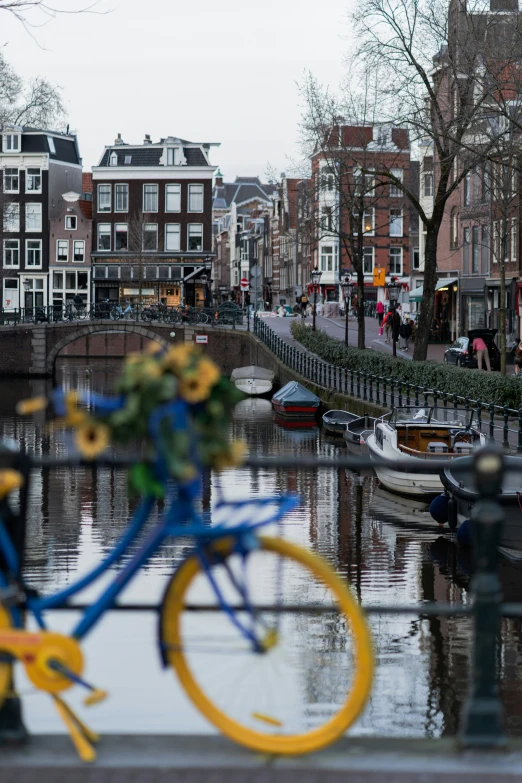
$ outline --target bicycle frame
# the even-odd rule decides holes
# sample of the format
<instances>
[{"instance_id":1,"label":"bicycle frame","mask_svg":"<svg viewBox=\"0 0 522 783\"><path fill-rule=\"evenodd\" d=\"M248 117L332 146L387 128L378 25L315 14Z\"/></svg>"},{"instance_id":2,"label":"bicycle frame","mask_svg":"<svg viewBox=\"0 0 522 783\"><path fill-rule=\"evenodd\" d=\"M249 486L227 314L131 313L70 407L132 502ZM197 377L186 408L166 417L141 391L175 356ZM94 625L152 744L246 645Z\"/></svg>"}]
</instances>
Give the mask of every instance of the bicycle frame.
<instances>
[{"instance_id":1,"label":"bicycle frame","mask_svg":"<svg viewBox=\"0 0 522 783\"><path fill-rule=\"evenodd\" d=\"M188 517L189 524L172 520L175 514L179 520L175 500L160 521L149 534L140 548L123 568L119 570L110 584L92 605L87 608L70 635L77 640L84 638L94 627L106 611L113 607L119 595L137 573L147 562L167 537L180 538L189 535L195 539L195 546L187 556L197 555L221 606L239 630L251 641L255 642L253 635L237 618L220 593L212 577L203 549L205 543L222 538L232 538L241 543L242 552L254 548L256 528L279 520L285 513L296 505L298 499L292 495L275 498L256 499L255 503L259 505L278 504L278 510L272 517L259 523L243 524L228 528L221 525L207 528L195 514ZM41 630L47 630L43 612L65 606L71 598L93 583L110 567L122 559L145 525L155 502L155 498L145 498L137 509L127 530L111 552L87 574L71 585L50 596L42 597L27 596L27 609L32 612ZM4 525L0 518L0 548L12 573L19 573L18 557ZM226 506L239 508L253 501L227 501ZM7 587L7 582L0 571L0 587ZM17 610L14 622L20 627L21 623Z\"/></svg>"}]
</instances>

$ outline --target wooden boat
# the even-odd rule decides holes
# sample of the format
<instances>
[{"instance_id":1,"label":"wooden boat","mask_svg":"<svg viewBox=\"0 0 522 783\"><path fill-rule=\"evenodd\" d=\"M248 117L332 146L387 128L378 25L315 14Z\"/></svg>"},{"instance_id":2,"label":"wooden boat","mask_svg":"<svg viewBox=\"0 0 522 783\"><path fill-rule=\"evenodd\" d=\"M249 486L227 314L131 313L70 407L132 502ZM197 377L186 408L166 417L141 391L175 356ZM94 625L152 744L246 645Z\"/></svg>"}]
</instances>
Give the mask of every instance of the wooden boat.
<instances>
[{"instance_id":1,"label":"wooden boat","mask_svg":"<svg viewBox=\"0 0 522 783\"><path fill-rule=\"evenodd\" d=\"M439 473L430 471L429 460L448 459L469 454L475 448L485 444L485 438L472 424L474 411L460 411L448 408L424 407L410 407L395 407L388 418L383 417L375 421L374 432L366 439L371 460L385 460L388 465L375 467L375 471L382 484L391 491L408 496L434 497L441 493L443 488ZM426 465L426 472L419 473L394 468L394 463L400 460L413 463L422 460Z\"/></svg>"},{"instance_id":2,"label":"wooden boat","mask_svg":"<svg viewBox=\"0 0 522 783\"><path fill-rule=\"evenodd\" d=\"M323 429L327 432L334 435L342 436L347 425L354 419L358 418L357 414L352 413L342 410L331 410L322 415Z\"/></svg>"},{"instance_id":3,"label":"wooden boat","mask_svg":"<svg viewBox=\"0 0 522 783\"><path fill-rule=\"evenodd\" d=\"M502 490L497 499L503 509L505 517L501 532L499 548L504 555L516 561L522 559L522 457L506 456ZM475 482L475 477L472 470L460 472L456 476L452 470L453 466L449 465L440 475L443 488L451 495L448 512L450 525L454 527L470 517L472 509L479 496Z\"/></svg>"},{"instance_id":4,"label":"wooden boat","mask_svg":"<svg viewBox=\"0 0 522 783\"><path fill-rule=\"evenodd\" d=\"M361 417L357 416L346 424L343 434L347 449L351 454L358 455L368 455L367 438L373 433L376 419L367 415Z\"/></svg>"},{"instance_id":5,"label":"wooden boat","mask_svg":"<svg viewBox=\"0 0 522 783\"><path fill-rule=\"evenodd\" d=\"M231 380L239 390L248 395L255 396L267 394L272 390L275 374L273 371L257 366L252 365L234 369L231 375Z\"/></svg>"},{"instance_id":6,"label":"wooden boat","mask_svg":"<svg viewBox=\"0 0 522 783\"><path fill-rule=\"evenodd\" d=\"M283 418L303 421L315 418L320 402L319 398L299 383L295 381L291 381L279 390L272 398L272 404L276 413Z\"/></svg>"}]
</instances>

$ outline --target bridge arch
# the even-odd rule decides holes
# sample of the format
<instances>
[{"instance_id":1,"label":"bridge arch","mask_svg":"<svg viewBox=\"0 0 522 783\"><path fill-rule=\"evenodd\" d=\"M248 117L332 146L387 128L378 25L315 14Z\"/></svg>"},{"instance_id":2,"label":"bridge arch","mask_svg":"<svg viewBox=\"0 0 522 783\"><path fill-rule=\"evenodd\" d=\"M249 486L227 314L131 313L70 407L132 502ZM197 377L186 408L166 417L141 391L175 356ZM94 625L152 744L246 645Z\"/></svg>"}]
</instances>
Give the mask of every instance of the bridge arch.
<instances>
[{"instance_id":1,"label":"bridge arch","mask_svg":"<svg viewBox=\"0 0 522 783\"><path fill-rule=\"evenodd\" d=\"M113 323L90 324L87 326L83 326L69 333L55 344L49 352L46 359L46 369L49 374L53 374L55 362L60 352L68 345L76 340L93 334L108 333L133 333L157 342L165 349L170 347L171 343L165 337L149 328L132 323L121 324L117 322Z\"/></svg>"}]
</instances>

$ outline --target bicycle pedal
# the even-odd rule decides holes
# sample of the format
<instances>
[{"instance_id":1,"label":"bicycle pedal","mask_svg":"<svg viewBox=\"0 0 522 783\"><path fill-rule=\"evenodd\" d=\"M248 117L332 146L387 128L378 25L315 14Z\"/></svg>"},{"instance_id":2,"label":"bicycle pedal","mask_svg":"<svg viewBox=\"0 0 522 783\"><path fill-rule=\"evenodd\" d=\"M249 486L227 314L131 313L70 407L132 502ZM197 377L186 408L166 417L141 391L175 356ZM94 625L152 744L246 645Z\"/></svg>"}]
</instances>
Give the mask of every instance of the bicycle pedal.
<instances>
[{"instance_id":1,"label":"bicycle pedal","mask_svg":"<svg viewBox=\"0 0 522 783\"><path fill-rule=\"evenodd\" d=\"M99 689L95 689L89 693L89 695L84 698L83 702L85 706L92 706L102 702L107 698L109 694L106 690Z\"/></svg>"}]
</instances>

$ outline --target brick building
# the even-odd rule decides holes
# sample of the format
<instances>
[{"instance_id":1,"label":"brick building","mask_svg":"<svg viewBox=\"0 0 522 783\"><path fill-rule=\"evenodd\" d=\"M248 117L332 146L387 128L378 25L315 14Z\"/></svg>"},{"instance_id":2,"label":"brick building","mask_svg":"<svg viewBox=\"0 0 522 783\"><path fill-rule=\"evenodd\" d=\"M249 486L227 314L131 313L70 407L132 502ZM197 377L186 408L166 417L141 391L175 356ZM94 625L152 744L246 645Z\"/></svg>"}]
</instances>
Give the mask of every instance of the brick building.
<instances>
[{"instance_id":1,"label":"brick building","mask_svg":"<svg viewBox=\"0 0 522 783\"><path fill-rule=\"evenodd\" d=\"M92 239L92 200L84 198L79 194L73 191L63 194L61 211L50 221L49 286L49 303L56 307L67 305L79 294L87 307L90 303L91 282L90 278ZM88 185L88 180L82 183Z\"/></svg>"},{"instance_id":2,"label":"brick building","mask_svg":"<svg viewBox=\"0 0 522 783\"><path fill-rule=\"evenodd\" d=\"M81 192L82 184L81 162L76 136L18 126L12 127L4 126L0 135L0 171L1 175L0 196L0 270L2 293L2 306L8 308L46 306L49 301L48 277L50 250L50 221L62 208L62 194L71 191Z\"/></svg>"},{"instance_id":3,"label":"brick building","mask_svg":"<svg viewBox=\"0 0 522 783\"><path fill-rule=\"evenodd\" d=\"M203 303L208 294L208 289L199 282L200 275L209 268L212 256L212 180L215 169L208 157L212 144L191 142L170 136L153 143L148 135L141 145L127 145L119 135L114 144L105 148L98 165L92 169L93 193L93 270L94 300L137 301L141 290L142 302L163 301L170 305L177 305L182 301L191 306Z\"/></svg>"}]
</instances>

